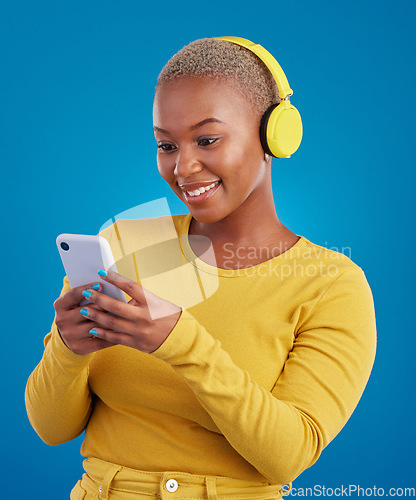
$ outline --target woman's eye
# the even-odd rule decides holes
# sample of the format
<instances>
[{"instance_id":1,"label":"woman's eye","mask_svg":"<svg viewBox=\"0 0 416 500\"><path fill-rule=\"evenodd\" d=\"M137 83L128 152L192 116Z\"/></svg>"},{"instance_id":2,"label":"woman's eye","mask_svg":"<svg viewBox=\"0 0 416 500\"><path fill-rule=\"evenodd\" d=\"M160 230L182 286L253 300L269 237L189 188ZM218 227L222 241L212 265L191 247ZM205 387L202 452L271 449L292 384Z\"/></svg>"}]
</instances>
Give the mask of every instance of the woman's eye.
<instances>
[{"instance_id":1,"label":"woman's eye","mask_svg":"<svg viewBox=\"0 0 416 500\"><path fill-rule=\"evenodd\" d=\"M201 146L208 146L216 142L217 140L217 138L211 138L203 137L199 139L198 140L198 145Z\"/></svg>"},{"instance_id":2,"label":"woman's eye","mask_svg":"<svg viewBox=\"0 0 416 500\"><path fill-rule=\"evenodd\" d=\"M176 148L173 144L167 143L161 143L157 145L158 149L164 152L171 152L175 150Z\"/></svg>"}]
</instances>

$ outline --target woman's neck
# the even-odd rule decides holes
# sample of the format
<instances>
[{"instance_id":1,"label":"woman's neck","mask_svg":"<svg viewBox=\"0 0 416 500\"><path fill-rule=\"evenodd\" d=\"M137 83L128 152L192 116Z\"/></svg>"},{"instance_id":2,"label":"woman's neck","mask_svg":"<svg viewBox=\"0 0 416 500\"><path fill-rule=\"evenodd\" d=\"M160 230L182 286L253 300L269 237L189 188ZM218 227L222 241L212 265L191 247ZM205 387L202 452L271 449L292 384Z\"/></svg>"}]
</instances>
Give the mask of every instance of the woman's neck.
<instances>
[{"instance_id":1,"label":"woman's neck","mask_svg":"<svg viewBox=\"0 0 416 500\"><path fill-rule=\"evenodd\" d=\"M209 239L214 250L215 260L207 264L222 268L236 269L253 266L277 256L291 248L299 239L297 235L284 226L278 218L275 210L265 212L264 210L256 217L251 213L250 221L242 220L240 216L236 217L232 214L226 218L214 223L202 223L192 218L189 229L190 245L195 254L200 257L206 253L206 243L197 238L192 239L192 236L203 236Z\"/></svg>"}]
</instances>

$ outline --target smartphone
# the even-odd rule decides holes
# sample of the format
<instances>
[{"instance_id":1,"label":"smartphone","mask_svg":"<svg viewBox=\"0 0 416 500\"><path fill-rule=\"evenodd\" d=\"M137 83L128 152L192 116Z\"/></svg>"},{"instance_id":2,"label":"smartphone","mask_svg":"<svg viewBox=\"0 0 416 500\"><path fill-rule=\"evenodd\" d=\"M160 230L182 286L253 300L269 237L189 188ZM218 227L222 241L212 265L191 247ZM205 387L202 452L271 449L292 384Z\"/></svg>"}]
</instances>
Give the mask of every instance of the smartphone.
<instances>
[{"instance_id":1,"label":"smartphone","mask_svg":"<svg viewBox=\"0 0 416 500\"><path fill-rule=\"evenodd\" d=\"M58 250L71 288L100 281L102 288L101 292L115 299L127 302L124 292L114 285L103 280L98 274L98 269L110 269L117 272L115 261L108 241L103 236L74 234L60 234L56 239ZM84 305L91 302L85 298L79 304Z\"/></svg>"}]
</instances>

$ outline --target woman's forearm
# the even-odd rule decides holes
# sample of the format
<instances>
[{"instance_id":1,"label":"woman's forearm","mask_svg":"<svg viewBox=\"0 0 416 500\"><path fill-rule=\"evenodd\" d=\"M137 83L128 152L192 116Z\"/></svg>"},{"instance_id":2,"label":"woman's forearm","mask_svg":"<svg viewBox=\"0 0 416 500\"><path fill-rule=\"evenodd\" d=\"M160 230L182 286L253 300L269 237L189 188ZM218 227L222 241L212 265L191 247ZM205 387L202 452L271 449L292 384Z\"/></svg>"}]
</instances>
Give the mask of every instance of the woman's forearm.
<instances>
[{"instance_id":1,"label":"woman's forearm","mask_svg":"<svg viewBox=\"0 0 416 500\"><path fill-rule=\"evenodd\" d=\"M371 292L361 269L357 267L347 271L328 287L309 316L300 327L282 373L271 392L260 386L252 380L249 373L236 365L221 345L186 311L168 340L153 354L171 364L175 371L185 379L206 411L232 446L262 474L278 484L288 484L317 460L322 450L344 426L361 397L374 361L376 339L375 318Z\"/></svg>"},{"instance_id":2,"label":"woman's forearm","mask_svg":"<svg viewBox=\"0 0 416 500\"><path fill-rule=\"evenodd\" d=\"M54 320L50 333L45 338L45 349L42 359L30 376L27 383L25 394L26 407L30 422L43 441L51 445L56 445L70 440L78 436L84 430L91 412L91 396L88 385L88 367L93 354L85 356L76 355L66 347L60 336ZM69 289L69 284L65 276L62 294Z\"/></svg>"}]
</instances>

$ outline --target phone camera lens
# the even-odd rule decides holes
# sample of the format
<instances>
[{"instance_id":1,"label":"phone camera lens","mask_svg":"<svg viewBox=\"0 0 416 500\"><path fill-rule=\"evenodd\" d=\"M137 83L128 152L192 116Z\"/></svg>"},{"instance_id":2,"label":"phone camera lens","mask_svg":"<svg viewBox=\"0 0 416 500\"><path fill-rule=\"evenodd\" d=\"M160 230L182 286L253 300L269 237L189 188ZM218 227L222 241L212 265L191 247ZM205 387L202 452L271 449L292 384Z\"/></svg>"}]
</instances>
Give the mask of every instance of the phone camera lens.
<instances>
[{"instance_id":1,"label":"phone camera lens","mask_svg":"<svg viewBox=\"0 0 416 500\"><path fill-rule=\"evenodd\" d=\"M60 247L61 245L61 247L64 251L68 251L69 249L69 245L65 242L61 242Z\"/></svg>"}]
</instances>

